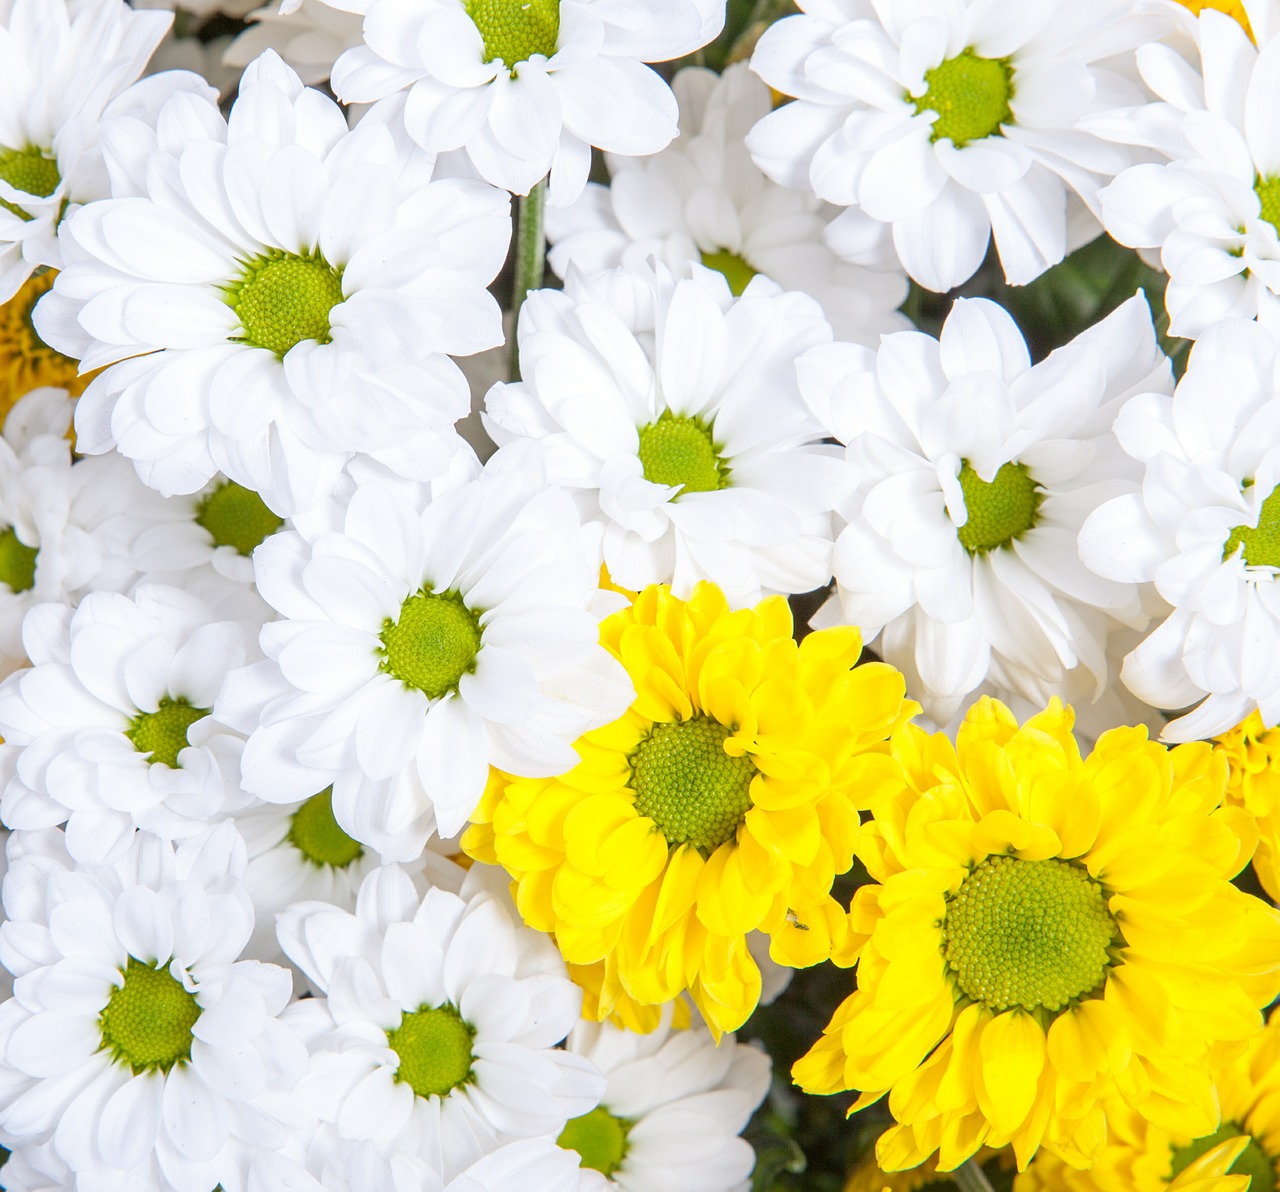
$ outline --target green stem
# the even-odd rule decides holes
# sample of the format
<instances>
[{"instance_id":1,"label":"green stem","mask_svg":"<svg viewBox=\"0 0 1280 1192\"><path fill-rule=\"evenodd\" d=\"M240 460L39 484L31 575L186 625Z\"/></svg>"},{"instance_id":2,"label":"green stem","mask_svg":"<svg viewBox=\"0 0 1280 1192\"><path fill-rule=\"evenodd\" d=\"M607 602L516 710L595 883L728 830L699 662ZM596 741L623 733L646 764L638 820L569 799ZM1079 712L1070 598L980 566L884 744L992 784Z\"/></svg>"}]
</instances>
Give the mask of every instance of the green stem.
<instances>
[{"instance_id":1,"label":"green stem","mask_svg":"<svg viewBox=\"0 0 1280 1192\"><path fill-rule=\"evenodd\" d=\"M544 213L547 182L545 177L531 189L528 195L519 200L516 245L515 273L512 305L513 319L513 333L510 349L510 373L514 381L519 379L518 339L515 334L520 310L529 291L542 286L545 263Z\"/></svg>"},{"instance_id":2,"label":"green stem","mask_svg":"<svg viewBox=\"0 0 1280 1192\"><path fill-rule=\"evenodd\" d=\"M970 1159L951 1173L953 1180L961 1192L994 1192L993 1187L982 1168L974 1159Z\"/></svg>"}]
</instances>

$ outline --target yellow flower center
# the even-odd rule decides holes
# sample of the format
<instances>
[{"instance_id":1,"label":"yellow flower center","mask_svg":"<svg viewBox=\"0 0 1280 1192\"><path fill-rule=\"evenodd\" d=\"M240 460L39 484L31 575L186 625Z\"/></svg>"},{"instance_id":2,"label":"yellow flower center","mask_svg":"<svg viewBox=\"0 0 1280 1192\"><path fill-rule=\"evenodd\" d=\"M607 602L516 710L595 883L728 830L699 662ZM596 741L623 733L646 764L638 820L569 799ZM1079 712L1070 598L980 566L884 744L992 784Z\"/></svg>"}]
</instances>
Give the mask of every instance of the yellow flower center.
<instances>
[{"instance_id":1,"label":"yellow flower center","mask_svg":"<svg viewBox=\"0 0 1280 1192\"><path fill-rule=\"evenodd\" d=\"M363 847L339 826L332 812L332 785L300 805L291 818L287 839L312 865L345 868L363 856Z\"/></svg>"},{"instance_id":2,"label":"yellow flower center","mask_svg":"<svg viewBox=\"0 0 1280 1192\"><path fill-rule=\"evenodd\" d=\"M956 530L962 546L971 554L982 553L1008 544L1035 525L1037 512L1042 499L1038 487L1024 465L1012 462L1004 464L990 482L983 481L967 461L963 461L958 479L965 499L968 521Z\"/></svg>"},{"instance_id":3,"label":"yellow flower center","mask_svg":"<svg viewBox=\"0 0 1280 1192\"><path fill-rule=\"evenodd\" d=\"M620 1166L628 1150L628 1133L632 1123L615 1116L602 1106L598 1106L587 1114L570 1120L557 1139L559 1147L576 1151L580 1155L582 1168L595 1170L610 1178Z\"/></svg>"},{"instance_id":4,"label":"yellow flower center","mask_svg":"<svg viewBox=\"0 0 1280 1192\"><path fill-rule=\"evenodd\" d=\"M398 619L385 621L380 638L382 643L380 668L408 686L419 689L432 700L456 689L462 675L474 671L482 636L478 615L466 606L460 594L454 591L438 593L424 589L404 601Z\"/></svg>"},{"instance_id":5,"label":"yellow flower center","mask_svg":"<svg viewBox=\"0 0 1280 1192\"><path fill-rule=\"evenodd\" d=\"M1233 1175L1250 1175L1249 1192L1276 1192L1277 1184L1275 1165L1266 1151L1252 1135L1246 1148L1229 1169ZM1170 1180L1178 1176L1197 1159L1220 1144L1247 1133L1238 1122L1224 1122L1215 1133L1193 1141L1185 1146L1172 1148Z\"/></svg>"},{"instance_id":6,"label":"yellow flower center","mask_svg":"<svg viewBox=\"0 0 1280 1192\"><path fill-rule=\"evenodd\" d=\"M946 961L964 995L998 1013L1011 1007L1057 1011L1100 988L1111 962L1110 951L1119 934L1101 886L1084 869L1061 859L1031 860L992 855L975 867L949 901L943 929Z\"/></svg>"},{"instance_id":7,"label":"yellow flower center","mask_svg":"<svg viewBox=\"0 0 1280 1192\"><path fill-rule=\"evenodd\" d=\"M239 341L272 351L280 358L300 342L311 340L324 344L331 342L330 312L344 300L341 271L330 266L318 252L307 256L273 250L248 263L241 278L225 289L226 300L237 313L244 331Z\"/></svg>"},{"instance_id":8,"label":"yellow flower center","mask_svg":"<svg viewBox=\"0 0 1280 1192\"><path fill-rule=\"evenodd\" d=\"M208 531L217 546L230 546L243 556L250 556L257 545L283 525L283 519L268 508L257 493L227 480L201 499L197 508L195 521Z\"/></svg>"},{"instance_id":9,"label":"yellow flower center","mask_svg":"<svg viewBox=\"0 0 1280 1192\"><path fill-rule=\"evenodd\" d=\"M549 58L556 52L560 21L560 0L467 0L467 12L484 39L485 62L500 61L509 68L514 77L516 65L538 55Z\"/></svg>"},{"instance_id":10,"label":"yellow flower center","mask_svg":"<svg viewBox=\"0 0 1280 1192\"><path fill-rule=\"evenodd\" d=\"M691 843L706 855L733 838L752 804L749 787L758 770L748 756L734 757L725 752L724 743L733 730L701 714L689 720L656 724L630 756L631 786L635 794L635 808L640 815L652 819L670 845Z\"/></svg>"},{"instance_id":11,"label":"yellow flower center","mask_svg":"<svg viewBox=\"0 0 1280 1192\"><path fill-rule=\"evenodd\" d=\"M758 272L740 256L727 250L721 250L713 253L701 252L701 261L704 266L721 272L727 280L732 294L739 297Z\"/></svg>"},{"instance_id":12,"label":"yellow flower center","mask_svg":"<svg viewBox=\"0 0 1280 1192\"><path fill-rule=\"evenodd\" d=\"M1013 69L1007 59L980 58L969 49L954 57L925 72L927 90L923 96L913 100L918 115L928 111L936 112L938 117L932 126L931 137L933 141L949 139L959 148L972 141L999 134L1001 125L1012 121L1010 102L1013 95Z\"/></svg>"},{"instance_id":13,"label":"yellow flower center","mask_svg":"<svg viewBox=\"0 0 1280 1192\"><path fill-rule=\"evenodd\" d=\"M1261 504L1257 527L1242 525L1233 528L1224 546L1222 558L1227 560L1241 547L1243 561L1250 566L1280 567L1280 487L1277 487Z\"/></svg>"},{"instance_id":14,"label":"yellow flower center","mask_svg":"<svg viewBox=\"0 0 1280 1192\"><path fill-rule=\"evenodd\" d=\"M151 1069L170 1070L176 1062L190 1060L192 1029L202 1012L195 998L169 971L167 966L153 967L130 956L124 974L124 983L113 991L99 1019L103 1044L117 1060L129 1065L135 1074Z\"/></svg>"},{"instance_id":15,"label":"yellow flower center","mask_svg":"<svg viewBox=\"0 0 1280 1192\"><path fill-rule=\"evenodd\" d=\"M1280 176L1262 177L1256 179L1254 189L1260 200L1261 218L1280 230Z\"/></svg>"},{"instance_id":16,"label":"yellow flower center","mask_svg":"<svg viewBox=\"0 0 1280 1192\"><path fill-rule=\"evenodd\" d=\"M151 763L159 763L177 768L179 751L189 745L188 731L191 726L211 713L211 709L195 708L185 698L176 700L164 697L155 713L141 713L132 720L125 733L139 753L150 754Z\"/></svg>"},{"instance_id":17,"label":"yellow flower center","mask_svg":"<svg viewBox=\"0 0 1280 1192\"><path fill-rule=\"evenodd\" d=\"M9 587L12 592L17 593L30 590L34 585L38 548L30 547L20 541L13 527L0 531L0 581Z\"/></svg>"},{"instance_id":18,"label":"yellow flower center","mask_svg":"<svg viewBox=\"0 0 1280 1192\"><path fill-rule=\"evenodd\" d=\"M714 491L727 486L729 473L713 440L711 428L697 418L672 415L670 411L665 411L656 422L640 429L638 454L645 479L656 484L681 487L683 492L701 492Z\"/></svg>"},{"instance_id":19,"label":"yellow flower center","mask_svg":"<svg viewBox=\"0 0 1280 1192\"><path fill-rule=\"evenodd\" d=\"M475 1029L463 1020L455 1007L446 1003L436 1008L424 1006L417 1011L404 1014L400 1026L387 1033L388 1044L400 1059L396 1079L408 1085L420 1097L444 1096L471 1078Z\"/></svg>"},{"instance_id":20,"label":"yellow flower center","mask_svg":"<svg viewBox=\"0 0 1280 1192\"><path fill-rule=\"evenodd\" d=\"M50 157L37 147L30 146L17 150L0 148L0 179L17 189L33 196L47 197L55 192L61 180L56 158ZM0 199L0 206L25 221L30 221L34 216L14 203Z\"/></svg>"}]
</instances>

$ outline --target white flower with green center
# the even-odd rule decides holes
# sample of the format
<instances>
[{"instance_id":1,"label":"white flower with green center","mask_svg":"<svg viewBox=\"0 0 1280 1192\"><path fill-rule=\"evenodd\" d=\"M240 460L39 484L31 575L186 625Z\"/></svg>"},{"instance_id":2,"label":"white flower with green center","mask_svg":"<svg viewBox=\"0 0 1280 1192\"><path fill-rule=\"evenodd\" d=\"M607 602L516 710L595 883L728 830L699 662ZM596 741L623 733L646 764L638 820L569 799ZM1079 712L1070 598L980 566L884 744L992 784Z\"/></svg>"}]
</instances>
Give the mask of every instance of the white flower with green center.
<instances>
[{"instance_id":1,"label":"white flower with green center","mask_svg":"<svg viewBox=\"0 0 1280 1192\"><path fill-rule=\"evenodd\" d=\"M189 594L163 585L143 585L132 596L92 592L75 608L53 603L35 606L23 622L23 641L31 664L0 683L0 811L9 827L32 829L65 823L69 850L80 862L99 863L120 857L138 828L171 840L189 836L251 800L239 787L239 760L245 739L209 714L226 674L258 656L253 642L257 624L213 620L206 605Z\"/></svg>"},{"instance_id":2,"label":"white flower with green center","mask_svg":"<svg viewBox=\"0 0 1280 1192\"><path fill-rule=\"evenodd\" d=\"M797 0L802 12L766 29L752 57L752 67L772 88L797 99L766 116L749 134L746 146L769 177L891 226L894 245L906 272L925 288L943 292L967 280L980 266L992 239L1010 284L1025 284L1098 233L1096 190L1133 161L1132 151L1081 129L1081 118L1123 103L1140 103L1141 93L1112 59L1159 35L1173 18L1124 0L1052 0L1014 6L991 0Z\"/></svg>"},{"instance_id":3,"label":"white flower with green center","mask_svg":"<svg viewBox=\"0 0 1280 1192\"><path fill-rule=\"evenodd\" d=\"M154 132L132 118L103 126L114 197L84 208L63 225L65 267L35 312L43 335L87 369L102 368L76 407L77 446L92 455L116 449L131 460L146 483L168 495L194 493L220 472L287 517L322 500L352 457L369 457L405 477L425 481L446 470L459 449L453 423L470 409L466 379L445 353L467 355L502 342L500 310L486 288L505 258L510 232L509 197L476 180L431 180L431 160L407 140L392 107L349 130L339 105L304 86L270 51L248 67L229 121L212 102L181 94L161 107Z\"/></svg>"},{"instance_id":4,"label":"white flower with green center","mask_svg":"<svg viewBox=\"0 0 1280 1192\"><path fill-rule=\"evenodd\" d=\"M984 680L1042 706L1068 681L1095 699L1107 688L1107 637L1124 626L1142 629L1146 622L1136 585L1104 580L1081 564L1075 544L1080 527L1100 503L1132 486L1137 474L1109 429L1123 402L1135 392L1173 389L1169 362L1158 349L1147 304L1140 295L1033 367L1020 331L1005 310L983 299L959 300L937 339L913 331L884 337L878 352L843 344L815 350L799 363L805 395L846 447L852 496L838 508L847 524L835 544L836 593L814 619L814 625L857 624L882 657L908 675L908 690L937 724L945 724Z\"/></svg>"},{"instance_id":5,"label":"white flower with green center","mask_svg":"<svg viewBox=\"0 0 1280 1192\"><path fill-rule=\"evenodd\" d=\"M1126 404L1114 426L1121 446L1141 467L1125 492L1104 504L1085 522L1080 538L1081 557L1096 573L1130 584L1150 583L1173 611L1125 658L1121 677L1130 690L1154 707L1172 710L1198 705L1166 727L1163 738L1176 742L1211 737L1231 729L1257 708L1268 724L1280 720L1280 490L1280 351L1275 336L1255 322L1229 319L1211 329L1194 347L1186 374L1171 397L1165 392L1139 394Z\"/></svg>"},{"instance_id":6,"label":"white flower with green center","mask_svg":"<svg viewBox=\"0 0 1280 1192\"><path fill-rule=\"evenodd\" d=\"M1137 57L1140 74L1159 100L1098 119L1096 126L1106 135L1153 150L1162 160L1134 166L1119 175L1100 195L1104 227L1119 242L1155 254L1170 277L1165 296L1173 335L1197 338L1226 317L1258 318L1280 329L1280 134L1271 117L1280 101L1280 45L1267 35L1280 31L1280 22L1259 4L1254 26L1261 50L1232 16L1206 9L1197 21L1184 14L1199 55L1199 71L1173 45L1145 45Z\"/></svg>"},{"instance_id":7,"label":"white flower with green center","mask_svg":"<svg viewBox=\"0 0 1280 1192\"><path fill-rule=\"evenodd\" d=\"M384 1157L420 1160L446 1184L487 1152L517 1139L556 1136L570 1119L589 1112L599 1100L605 1082L589 1059L557 1047L577 1022L582 999L549 937L520 925L503 899L483 889L483 877L464 881L459 895L435 887L422 896L405 870L393 864L371 872L360 889L354 915L317 901L296 904L279 916L279 939L286 953L323 995L294 1005L286 1016L309 1042L312 1068L296 1089L300 1105L309 1106L345 1140L373 1142Z\"/></svg>"},{"instance_id":8,"label":"white flower with green center","mask_svg":"<svg viewBox=\"0 0 1280 1192\"><path fill-rule=\"evenodd\" d=\"M334 67L331 85L344 102L374 102L408 89L403 115L410 136L430 153L462 149L481 178L522 195L550 173L551 202L560 206L577 198L587 180L592 145L613 153L639 156L660 151L677 135L677 108L669 86L645 62L666 61L689 53L715 38L724 22L724 0L645 0L644 4L597 0L367 0L363 30L364 44L343 54ZM351 8L352 3L333 0L332 7Z\"/></svg>"},{"instance_id":9,"label":"white flower with green center","mask_svg":"<svg viewBox=\"0 0 1280 1192\"><path fill-rule=\"evenodd\" d=\"M765 277L755 278L741 298L734 298L723 275L699 265L686 265L681 278L660 265L654 270L615 270L588 278L574 273L563 292L544 290L531 294L521 310L519 333L522 383L495 385L486 397L486 426L498 444L534 443L550 481L574 493L585 518L604 527L604 560L613 579L628 589L666 582L684 599L702 579L719 584L734 605L755 604L764 594L803 592L822 586L830 577L831 516L841 472L831 448L820 445L826 431L803 402L796 374L796 357L832 336L815 300L798 292L785 293Z\"/></svg>"},{"instance_id":10,"label":"white flower with green center","mask_svg":"<svg viewBox=\"0 0 1280 1192\"><path fill-rule=\"evenodd\" d=\"M672 1030L670 1005L653 1032L641 1035L606 1023L581 1022L568 1037L566 1049L592 1061L608 1082L597 1108L570 1121L558 1137L559 1145L579 1153L584 1171L580 1192L648 1192L660 1188L670 1192L740 1192L750 1175L756 1157L752 1146L739 1136L770 1087L771 1063L765 1051L737 1043L730 1033L717 1043L705 1026L698 1023L685 1030Z\"/></svg>"},{"instance_id":11,"label":"white flower with green center","mask_svg":"<svg viewBox=\"0 0 1280 1192\"><path fill-rule=\"evenodd\" d=\"M589 184L581 198L568 208L548 210L549 262L563 278L571 268L592 272L621 265L640 266L652 255L677 271L688 261L698 261L725 274L735 296L760 272L785 288L806 291L818 299L837 337L874 346L882 332L906 329L910 324L897 310L908 290L885 227L852 210L833 223L841 212L811 195L779 186L764 175L742 145L747 131L774 106L768 87L739 62L720 75L696 66L679 71L672 83L680 108L681 137L660 154L644 159L610 156L611 185ZM847 250L849 262L836 254Z\"/></svg>"},{"instance_id":12,"label":"white flower with green center","mask_svg":"<svg viewBox=\"0 0 1280 1192\"><path fill-rule=\"evenodd\" d=\"M76 1186L213 1189L247 1146L282 1147L289 1133L265 1108L265 1095L286 1093L306 1070L306 1048L278 1018L291 996L291 974L283 967L238 959L252 929L252 911L243 888L244 844L226 822L176 847L142 833L114 866L84 866L67 855L64 834L54 829L14 834L3 892L9 920L0 926L0 960L17 975L15 997L0 1005L0 1129L6 1140L52 1146L55 1157L76 1173Z\"/></svg>"},{"instance_id":13,"label":"white flower with green center","mask_svg":"<svg viewBox=\"0 0 1280 1192\"><path fill-rule=\"evenodd\" d=\"M275 535L256 550L254 560L259 592L284 618L263 627L260 640L268 660L233 677L219 699L217 715L250 734L242 765L244 788L266 801L295 804L332 784L332 812L344 832L389 859L414 860L433 828L446 837L460 832L481 796L491 765L528 777L559 774L576 764L573 740L619 716L635 695L622 667L600 646L592 606L598 592L599 546L565 494L546 487L528 470L485 475L418 508L397 485L363 483L331 525Z\"/></svg>"}]
</instances>

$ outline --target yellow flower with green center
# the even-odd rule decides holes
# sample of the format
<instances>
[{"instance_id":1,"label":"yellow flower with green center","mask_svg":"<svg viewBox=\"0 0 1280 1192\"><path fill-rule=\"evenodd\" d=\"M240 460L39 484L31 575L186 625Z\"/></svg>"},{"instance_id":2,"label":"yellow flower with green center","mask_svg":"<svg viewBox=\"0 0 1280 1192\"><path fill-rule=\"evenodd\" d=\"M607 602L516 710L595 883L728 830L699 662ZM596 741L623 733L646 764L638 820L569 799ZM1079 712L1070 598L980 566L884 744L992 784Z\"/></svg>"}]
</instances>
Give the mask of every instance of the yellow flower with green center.
<instances>
[{"instance_id":1,"label":"yellow flower with green center","mask_svg":"<svg viewBox=\"0 0 1280 1192\"><path fill-rule=\"evenodd\" d=\"M34 328L33 315L35 304L52 287L56 274L52 269L34 273L8 302L0 305L0 426L15 402L36 388L49 387L66 389L71 396L79 396L93 376L77 377L77 362L61 355L43 342Z\"/></svg>"},{"instance_id":2,"label":"yellow flower with green center","mask_svg":"<svg viewBox=\"0 0 1280 1192\"><path fill-rule=\"evenodd\" d=\"M771 936L771 955L780 963L803 967L829 958L848 963L849 924L830 892L833 878L850 867L859 828L858 803L895 773L884 741L916 712L898 672L880 662L855 667L862 645L856 628L817 631L796 644L788 604L780 596L732 613L718 587L702 583L687 602L654 585L601 625L601 641L629 672L638 696L625 716L577 741L578 767L555 779L528 779L495 774L461 844L472 857L505 866L515 879L516 903L528 924L553 934L566 960L591 983L590 1010L600 1020L618 1010L637 1021L636 1006L659 1006L687 989L715 1033L737 1028L760 998L760 974L746 947L746 933L759 928Z\"/></svg>"},{"instance_id":3,"label":"yellow flower with green center","mask_svg":"<svg viewBox=\"0 0 1280 1192\"><path fill-rule=\"evenodd\" d=\"M1013 120L1010 102L1014 93L1014 71L1007 59L992 59L981 57L969 49L925 72L926 92L918 98L908 97L919 113L932 112L938 114L931 131L932 141L949 140L957 147L994 135L1001 135L1001 125Z\"/></svg>"},{"instance_id":4,"label":"yellow flower with green center","mask_svg":"<svg viewBox=\"0 0 1280 1192\"><path fill-rule=\"evenodd\" d=\"M1255 710L1240 725L1214 739L1214 749L1226 757L1230 767L1226 801L1247 811L1256 819L1260 841L1252 863L1260 882L1273 900L1280 901L1280 728L1266 726L1259 713Z\"/></svg>"},{"instance_id":5,"label":"yellow flower with green center","mask_svg":"<svg viewBox=\"0 0 1280 1192\"><path fill-rule=\"evenodd\" d=\"M859 1109L887 1095L897 1124L879 1140L877 1159L885 1170L909 1169L936 1155L939 1169L950 1171L981 1147L1012 1146L1021 1170L1043 1144L1075 1168L1090 1164L1106 1139L1109 1101L1122 1098L1141 1118L1191 1138L1219 1124L1211 1071L1240 1052L1262 1024L1259 1012L1280 990L1280 912L1230 884L1252 853L1257 833L1244 810L1226 804L1227 761L1204 742L1169 748L1148 740L1145 728L1115 728L1083 758L1072 733L1073 713L1056 702L1020 727L1004 705L984 698L971 709L953 743L909 725L895 734L890 751L901 767L899 783L876 794L856 851L874 880L857 891L849 913L858 955L857 989L838 1007L822 1039L792 1068L796 1083L813 1094L857 1089Z\"/></svg>"}]
</instances>

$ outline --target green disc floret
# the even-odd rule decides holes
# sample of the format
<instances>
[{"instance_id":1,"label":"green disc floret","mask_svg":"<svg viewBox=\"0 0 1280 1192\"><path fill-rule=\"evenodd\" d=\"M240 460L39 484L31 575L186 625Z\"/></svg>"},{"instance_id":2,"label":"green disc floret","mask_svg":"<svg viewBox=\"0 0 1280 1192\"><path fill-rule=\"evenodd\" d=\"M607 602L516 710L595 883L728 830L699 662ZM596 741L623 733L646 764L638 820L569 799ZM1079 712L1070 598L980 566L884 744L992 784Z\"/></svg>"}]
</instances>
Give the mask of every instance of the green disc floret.
<instances>
[{"instance_id":1,"label":"green disc floret","mask_svg":"<svg viewBox=\"0 0 1280 1192\"><path fill-rule=\"evenodd\" d=\"M560 22L560 0L466 0L466 11L484 39L485 62L500 61L509 68L514 78L516 65L538 55L549 58L556 53Z\"/></svg>"},{"instance_id":2,"label":"green disc floret","mask_svg":"<svg viewBox=\"0 0 1280 1192\"><path fill-rule=\"evenodd\" d=\"M409 1085L418 1097L445 1096L455 1088L471 1079L475 1028L463 1020L454 1005L446 1003L438 1007L421 1006L417 1011L404 1013L400 1026L387 1033L388 1043L400 1059L396 1079Z\"/></svg>"},{"instance_id":3,"label":"green disc floret","mask_svg":"<svg viewBox=\"0 0 1280 1192\"><path fill-rule=\"evenodd\" d=\"M1242 560L1249 566L1280 567L1280 487L1278 487L1262 502L1256 527L1241 525L1233 528L1224 546L1222 558L1226 560L1242 548Z\"/></svg>"},{"instance_id":4,"label":"green disc floret","mask_svg":"<svg viewBox=\"0 0 1280 1192\"><path fill-rule=\"evenodd\" d=\"M656 724L629 757L636 812L652 820L671 846L690 843L706 855L734 838L752 804L750 785L758 770L748 756L735 757L725 752L724 745L733 730L705 715L697 715L688 720Z\"/></svg>"},{"instance_id":5,"label":"green disc floret","mask_svg":"<svg viewBox=\"0 0 1280 1192\"><path fill-rule=\"evenodd\" d=\"M184 988L182 982L172 976L167 965L154 967L130 956L123 974L123 984L113 990L99 1018L103 1046L111 1052L115 1059L130 1066L135 1074L157 1068L167 1073L177 1062L190 1060L192 1029L202 1011L194 995Z\"/></svg>"},{"instance_id":6,"label":"green disc floret","mask_svg":"<svg viewBox=\"0 0 1280 1192\"><path fill-rule=\"evenodd\" d=\"M1250 1176L1251 1180L1248 1186L1249 1192L1277 1192L1276 1168L1267 1152L1251 1134L1248 1145L1229 1169L1230 1174ZM1248 1133L1238 1122L1224 1122L1213 1134L1194 1140L1185 1146L1172 1148L1170 1157L1171 1167L1169 1178L1171 1182L1197 1159L1220 1144Z\"/></svg>"},{"instance_id":7,"label":"green disc floret","mask_svg":"<svg viewBox=\"0 0 1280 1192\"><path fill-rule=\"evenodd\" d=\"M48 197L54 193L61 180L56 158L47 155L39 147L29 146L22 149L8 149L0 147L0 179L17 189L33 196ZM19 205L0 198L0 206L27 222L34 217Z\"/></svg>"},{"instance_id":8,"label":"green disc floret","mask_svg":"<svg viewBox=\"0 0 1280 1192\"><path fill-rule=\"evenodd\" d=\"M230 546L243 556L250 556L257 545L283 525L283 519L268 508L257 493L231 481L225 481L202 498L198 504L195 519L212 537L216 546Z\"/></svg>"},{"instance_id":9,"label":"green disc floret","mask_svg":"<svg viewBox=\"0 0 1280 1192\"><path fill-rule=\"evenodd\" d=\"M360 843L348 835L338 824L332 810L332 785L302 804L291 817L287 839L312 865L344 868L363 856L363 849Z\"/></svg>"},{"instance_id":10,"label":"green disc floret","mask_svg":"<svg viewBox=\"0 0 1280 1192\"><path fill-rule=\"evenodd\" d=\"M1012 1007L1055 1012L1101 988L1111 962L1110 950L1120 937L1101 885L1083 868L1061 859L1025 860L1010 856L991 856L974 867L948 902L943 931L946 961L961 992L997 1013Z\"/></svg>"},{"instance_id":11,"label":"green disc floret","mask_svg":"<svg viewBox=\"0 0 1280 1192\"><path fill-rule=\"evenodd\" d=\"M281 358L297 344L311 339L325 345L331 341L330 312L344 300L341 270L334 268L317 252L305 256L272 249L265 254L247 263L240 279L225 288L226 301L237 312L243 331L240 342L272 351Z\"/></svg>"},{"instance_id":12,"label":"green disc floret","mask_svg":"<svg viewBox=\"0 0 1280 1192\"><path fill-rule=\"evenodd\" d=\"M1253 187L1260 201L1261 211L1261 218L1280 231L1280 176L1270 176L1266 177L1258 176Z\"/></svg>"},{"instance_id":13,"label":"green disc floret","mask_svg":"<svg viewBox=\"0 0 1280 1192\"><path fill-rule=\"evenodd\" d=\"M727 250L722 250L711 253L701 252L702 264L723 274L728 282L731 293L735 296L740 296L757 274L756 270L739 255Z\"/></svg>"},{"instance_id":14,"label":"green disc floret","mask_svg":"<svg viewBox=\"0 0 1280 1192\"><path fill-rule=\"evenodd\" d=\"M13 526L0 531L0 581L9 587L12 592L17 593L29 590L34 586L38 548L29 547L19 539Z\"/></svg>"},{"instance_id":15,"label":"green disc floret","mask_svg":"<svg viewBox=\"0 0 1280 1192\"><path fill-rule=\"evenodd\" d=\"M467 607L457 591L438 593L425 588L404 601L398 619L385 621L380 637L382 643L380 668L408 686L421 690L432 700L456 689L461 676L474 671L482 637L478 614Z\"/></svg>"},{"instance_id":16,"label":"green disc floret","mask_svg":"<svg viewBox=\"0 0 1280 1192\"><path fill-rule=\"evenodd\" d=\"M576 1151L580 1156L582 1169L595 1169L608 1178L620 1167L628 1149L628 1133L633 1123L612 1114L603 1106L598 1106L587 1114L571 1119L563 1129L557 1140L559 1147Z\"/></svg>"},{"instance_id":17,"label":"green disc floret","mask_svg":"<svg viewBox=\"0 0 1280 1192\"><path fill-rule=\"evenodd\" d=\"M664 411L657 421L640 429L638 453L645 479L656 484L681 487L683 492L707 492L726 487L729 481L729 472L714 441L711 427L698 418L673 415L670 411Z\"/></svg>"},{"instance_id":18,"label":"green disc floret","mask_svg":"<svg viewBox=\"0 0 1280 1192\"><path fill-rule=\"evenodd\" d=\"M1039 488L1024 465L1014 462L1005 463L990 482L983 481L967 460L962 462L958 478L965 501L968 516L965 524L956 528L961 545L971 554L984 552L1007 545L1035 525L1037 512L1042 498Z\"/></svg>"},{"instance_id":19,"label":"green disc floret","mask_svg":"<svg viewBox=\"0 0 1280 1192\"><path fill-rule=\"evenodd\" d=\"M930 111L938 113L931 132L932 141L951 140L956 147L963 147L972 141L999 134L1001 125L1012 121L1010 102L1013 95L1013 69L1007 59L992 59L980 57L971 50L967 50L925 72L926 93L918 98L907 97L914 103L918 114Z\"/></svg>"},{"instance_id":20,"label":"green disc floret","mask_svg":"<svg viewBox=\"0 0 1280 1192\"><path fill-rule=\"evenodd\" d=\"M179 752L189 745L188 732L191 725L211 714L211 709L193 707L186 699L165 697L160 700L157 712L141 713L132 720L125 733L139 753L150 754L150 762L177 768Z\"/></svg>"}]
</instances>

